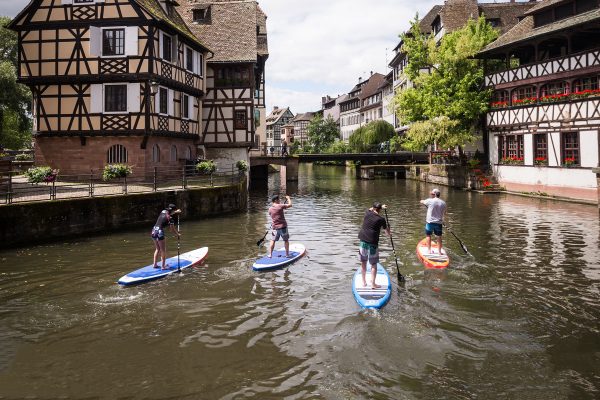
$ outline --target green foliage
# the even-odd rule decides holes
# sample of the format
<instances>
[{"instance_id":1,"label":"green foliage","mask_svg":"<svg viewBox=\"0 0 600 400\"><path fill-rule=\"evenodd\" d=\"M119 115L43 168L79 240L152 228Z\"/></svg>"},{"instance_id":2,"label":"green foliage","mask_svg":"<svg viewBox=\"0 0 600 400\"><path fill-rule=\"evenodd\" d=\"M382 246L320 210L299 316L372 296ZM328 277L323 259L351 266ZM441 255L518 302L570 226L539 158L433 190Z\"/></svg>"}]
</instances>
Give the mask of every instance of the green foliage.
<instances>
[{"instance_id":1,"label":"green foliage","mask_svg":"<svg viewBox=\"0 0 600 400\"><path fill-rule=\"evenodd\" d=\"M24 153L20 153L15 156L15 160L18 161L30 161L32 160L32 156L30 154Z\"/></svg>"},{"instance_id":2,"label":"green foliage","mask_svg":"<svg viewBox=\"0 0 600 400\"><path fill-rule=\"evenodd\" d=\"M341 154L345 153L349 153L351 152L351 148L349 144L342 140L337 139L330 145L326 152L326 153Z\"/></svg>"},{"instance_id":3,"label":"green foliage","mask_svg":"<svg viewBox=\"0 0 600 400\"><path fill-rule=\"evenodd\" d=\"M10 23L10 18L4 17L0 17L0 145L9 148L14 148L16 149L30 146L31 138L31 121L30 117L31 105L31 93L27 87L16 82L17 76L17 34L5 27Z\"/></svg>"},{"instance_id":4,"label":"green foliage","mask_svg":"<svg viewBox=\"0 0 600 400\"><path fill-rule=\"evenodd\" d=\"M125 164L109 164L104 167L102 178L104 181L108 181L112 179L123 178L131 174L132 170L130 166Z\"/></svg>"},{"instance_id":5,"label":"green foliage","mask_svg":"<svg viewBox=\"0 0 600 400\"><path fill-rule=\"evenodd\" d=\"M349 139L349 144L352 149L357 152L364 152L371 151L373 147L389 140L395 136L395 131L393 126L387 122L382 120L376 120L378 121L373 121L359 128L353 132Z\"/></svg>"},{"instance_id":6,"label":"green foliage","mask_svg":"<svg viewBox=\"0 0 600 400\"><path fill-rule=\"evenodd\" d=\"M473 128L480 115L487 112L491 91L481 89L484 76L480 60L473 59L474 55L498 36L497 31L482 17L477 20L470 20L464 28L445 35L437 46L432 37L421 33L415 20L412 24L410 35L404 35L403 51L407 52L408 64L406 71L407 77L413 81L414 87L400 91L394 98L394 107L398 116L403 122L412 124L408 132L406 147L417 149L435 143L443 149L463 145L474 140ZM443 128L445 132L431 132L436 128ZM432 121L438 117L438 122Z\"/></svg>"},{"instance_id":7,"label":"green foliage","mask_svg":"<svg viewBox=\"0 0 600 400\"><path fill-rule=\"evenodd\" d=\"M53 182L58 174L59 170L54 170L48 166L42 166L38 167L29 168L25 173L26 178L27 177L29 183Z\"/></svg>"},{"instance_id":8,"label":"green foliage","mask_svg":"<svg viewBox=\"0 0 600 400\"><path fill-rule=\"evenodd\" d=\"M300 143L297 141L293 141L295 142L291 143L288 149L290 155L293 155L299 152L300 148Z\"/></svg>"},{"instance_id":9,"label":"green foliage","mask_svg":"<svg viewBox=\"0 0 600 400\"><path fill-rule=\"evenodd\" d=\"M246 172L248 169L248 163L244 160L239 160L238 162L237 160L236 166L240 172Z\"/></svg>"},{"instance_id":10,"label":"green foliage","mask_svg":"<svg viewBox=\"0 0 600 400\"><path fill-rule=\"evenodd\" d=\"M207 160L199 163L196 166L197 171L205 175L209 175L213 174L216 170L216 164L211 160Z\"/></svg>"},{"instance_id":11,"label":"green foliage","mask_svg":"<svg viewBox=\"0 0 600 400\"><path fill-rule=\"evenodd\" d=\"M338 126L330 115L326 120L319 113L308 124L307 129L308 141L312 148L312 151L316 153L322 153L340 137Z\"/></svg>"}]
</instances>

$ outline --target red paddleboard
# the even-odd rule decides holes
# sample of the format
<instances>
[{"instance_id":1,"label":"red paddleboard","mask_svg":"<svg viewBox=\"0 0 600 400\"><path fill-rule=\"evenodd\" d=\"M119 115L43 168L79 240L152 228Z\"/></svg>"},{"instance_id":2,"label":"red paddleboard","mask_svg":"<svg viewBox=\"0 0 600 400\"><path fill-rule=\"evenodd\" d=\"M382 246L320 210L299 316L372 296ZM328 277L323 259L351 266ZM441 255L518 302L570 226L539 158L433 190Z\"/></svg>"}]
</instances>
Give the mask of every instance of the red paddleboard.
<instances>
[{"instance_id":1,"label":"red paddleboard","mask_svg":"<svg viewBox=\"0 0 600 400\"><path fill-rule=\"evenodd\" d=\"M428 251L427 242L427 238L423 238L418 244L416 250L417 255L426 268L441 269L445 268L449 265L450 259L443 248L441 256L438 252L438 244L432 240L431 245L431 252Z\"/></svg>"}]
</instances>

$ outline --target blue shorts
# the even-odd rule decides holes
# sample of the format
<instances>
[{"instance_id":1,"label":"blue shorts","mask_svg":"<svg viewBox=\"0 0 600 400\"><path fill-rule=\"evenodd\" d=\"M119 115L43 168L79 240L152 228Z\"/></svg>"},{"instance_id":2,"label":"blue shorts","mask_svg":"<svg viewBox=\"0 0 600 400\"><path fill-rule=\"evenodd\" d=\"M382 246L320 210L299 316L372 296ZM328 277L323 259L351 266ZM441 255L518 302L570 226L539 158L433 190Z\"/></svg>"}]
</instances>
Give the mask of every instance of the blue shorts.
<instances>
[{"instance_id":1,"label":"blue shorts","mask_svg":"<svg viewBox=\"0 0 600 400\"><path fill-rule=\"evenodd\" d=\"M442 236L442 224L440 223L427 223L425 228L425 232L427 236L431 236L433 232L437 236Z\"/></svg>"},{"instance_id":2,"label":"blue shorts","mask_svg":"<svg viewBox=\"0 0 600 400\"><path fill-rule=\"evenodd\" d=\"M152 229L151 234L152 239L158 241L163 240L165 239L165 235L163 230L160 227L156 226Z\"/></svg>"},{"instance_id":3,"label":"blue shorts","mask_svg":"<svg viewBox=\"0 0 600 400\"><path fill-rule=\"evenodd\" d=\"M283 228L277 229L273 229L271 233L272 233L272 240L276 242L277 241L282 237L283 241L288 241L289 239L289 235L287 227Z\"/></svg>"}]
</instances>

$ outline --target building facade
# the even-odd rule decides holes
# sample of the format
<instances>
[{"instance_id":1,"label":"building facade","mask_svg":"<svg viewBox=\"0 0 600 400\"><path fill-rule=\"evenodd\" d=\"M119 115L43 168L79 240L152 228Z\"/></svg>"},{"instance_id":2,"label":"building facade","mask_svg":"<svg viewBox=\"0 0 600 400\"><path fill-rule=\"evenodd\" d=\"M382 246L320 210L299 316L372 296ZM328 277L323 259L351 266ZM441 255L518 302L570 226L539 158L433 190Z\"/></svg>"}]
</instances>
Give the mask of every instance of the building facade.
<instances>
[{"instance_id":1,"label":"building facade","mask_svg":"<svg viewBox=\"0 0 600 400\"><path fill-rule=\"evenodd\" d=\"M203 123L200 142L207 158L212 159L226 167L240 160L248 160L249 149L264 141L260 136L261 126L265 113L265 65L268 55L266 24L266 16L255 0L180 0L179 10L187 24L196 36L203 39L213 53L207 60L206 75L206 93L202 107Z\"/></svg>"},{"instance_id":2,"label":"building facade","mask_svg":"<svg viewBox=\"0 0 600 400\"><path fill-rule=\"evenodd\" d=\"M101 169L109 163L127 163L136 175L146 174L155 167L177 167L196 157L202 122L202 98L205 92L205 60L209 50L187 27L172 2L155 0L34 0L12 21L10 28L18 32L19 54L19 81L29 86L33 95L34 146L36 163L60 169L63 174L79 174Z\"/></svg>"},{"instance_id":3,"label":"building facade","mask_svg":"<svg viewBox=\"0 0 600 400\"><path fill-rule=\"evenodd\" d=\"M308 136L307 127L311 120L315 117L316 113L312 112L305 112L307 113L298 114L290 121L294 126L293 133L294 131L294 138L300 145L304 145L308 140Z\"/></svg>"},{"instance_id":4,"label":"building facade","mask_svg":"<svg viewBox=\"0 0 600 400\"><path fill-rule=\"evenodd\" d=\"M370 122L383 119L383 87L385 83L385 76L378 73L371 73L371 75L362 89L359 95L360 103L360 120L362 126Z\"/></svg>"},{"instance_id":5,"label":"building facade","mask_svg":"<svg viewBox=\"0 0 600 400\"><path fill-rule=\"evenodd\" d=\"M490 70L485 79L486 85L494 90L493 99L486 123L490 163L499 182L509 189L524 191L536 191L591 200L597 200L597 180L592 168L599 166L600 154L600 3L596 0L548 0L539 3L528 11L522 21L480 53L478 57L485 58Z\"/></svg>"},{"instance_id":6,"label":"building facade","mask_svg":"<svg viewBox=\"0 0 600 400\"><path fill-rule=\"evenodd\" d=\"M279 108L276 105L270 115L266 119L266 142L268 148L274 147L278 148L281 144L282 127L287 124L291 122L294 116L288 107L284 108Z\"/></svg>"},{"instance_id":7,"label":"building facade","mask_svg":"<svg viewBox=\"0 0 600 400\"><path fill-rule=\"evenodd\" d=\"M359 95L363 86L368 81L364 81L359 77L359 83L353 87L351 91L339 102L340 108L340 129L341 139L347 142L354 131L361 126L361 116L360 112L361 102Z\"/></svg>"}]
</instances>

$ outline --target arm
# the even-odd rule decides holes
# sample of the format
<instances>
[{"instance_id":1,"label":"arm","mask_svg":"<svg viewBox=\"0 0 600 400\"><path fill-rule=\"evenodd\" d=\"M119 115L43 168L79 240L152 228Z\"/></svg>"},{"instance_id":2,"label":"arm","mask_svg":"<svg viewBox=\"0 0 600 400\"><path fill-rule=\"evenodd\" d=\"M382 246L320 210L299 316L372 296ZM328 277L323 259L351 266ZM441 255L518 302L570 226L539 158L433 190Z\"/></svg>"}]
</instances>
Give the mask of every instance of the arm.
<instances>
[{"instance_id":1,"label":"arm","mask_svg":"<svg viewBox=\"0 0 600 400\"><path fill-rule=\"evenodd\" d=\"M420 203L426 206L427 206L426 200L420 200Z\"/></svg>"},{"instance_id":2,"label":"arm","mask_svg":"<svg viewBox=\"0 0 600 400\"><path fill-rule=\"evenodd\" d=\"M389 226L387 227L386 227L384 231L388 237L391 237L391 230Z\"/></svg>"},{"instance_id":3,"label":"arm","mask_svg":"<svg viewBox=\"0 0 600 400\"><path fill-rule=\"evenodd\" d=\"M292 201L290 197L286 195L285 197L287 201L287 204L283 204L285 205L285 208L292 208Z\"/></svg>"}]
</instances>

